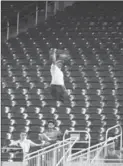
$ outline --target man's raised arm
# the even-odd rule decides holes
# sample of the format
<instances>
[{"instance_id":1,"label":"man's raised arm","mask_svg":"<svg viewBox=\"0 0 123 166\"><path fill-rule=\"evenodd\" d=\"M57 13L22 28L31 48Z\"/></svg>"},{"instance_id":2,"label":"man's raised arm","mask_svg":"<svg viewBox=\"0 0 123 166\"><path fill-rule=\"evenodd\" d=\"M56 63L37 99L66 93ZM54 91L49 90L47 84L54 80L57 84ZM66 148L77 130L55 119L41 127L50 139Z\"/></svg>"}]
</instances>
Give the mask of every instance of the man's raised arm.
<instances>
[{"instance_id":1,"label":"man's raised arm","mask_svg":"<svg viewBox=\"0 0 123 166\"><path fill-rule=\"evenodd\" d=\"M53 64L57 63L56 62L56 53L57 49L52 49L54 50L50 50L49 55L50 53L50 57L51 59Z\"/></svg>"}]
</instances>

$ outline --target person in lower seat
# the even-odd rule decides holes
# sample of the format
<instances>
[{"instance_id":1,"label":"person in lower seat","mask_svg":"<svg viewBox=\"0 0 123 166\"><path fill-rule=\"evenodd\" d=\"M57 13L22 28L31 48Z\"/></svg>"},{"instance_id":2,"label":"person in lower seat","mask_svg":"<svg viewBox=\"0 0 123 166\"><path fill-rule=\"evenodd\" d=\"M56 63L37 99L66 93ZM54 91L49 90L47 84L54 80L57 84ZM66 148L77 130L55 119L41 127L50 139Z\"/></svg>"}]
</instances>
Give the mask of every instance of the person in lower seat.
<instances>
[{"instance_id":1,"label":"person in lower seat","mask_svg":"<svg viewBox=\"0 0 123 166\"><path fill-rule=\"evenodd\" d=\"M61 140L62 140L63 134L62 135L61 131L58 131L56 130L54 121L50 120L51 121L48 121L47 127L45 131L43 132L45 133L40 134L39 137L42 142L43 139L46 143L45 142L46 146L53 144L56 146L56 144L54 143L56 143ZM54 166L54 160L55 158L60 159L60 158L63 154L62 148L60 149L59 150L61 151L58 151L58 149L55 151L54 152L53 146L48 149L49 151L49 152L45 154L44 166L45 165L50 166ZM58 147L58 144L57 145Z\"/></svg>"},{"instance_id":2,"label":"person in lower seat","mask_svg":"<svg viewBox=\"0 0 123 166\"><path fill-rule=\"evenodd\" d=\"M64 102L65 98L68 98L68 95L66 87L64 81L64 75L62 69L64 63L64 59L66 58L66 56L64 53L64 50L62 54L62 51L58 51L57 49L52 49L54 50L50 50L49 55L50 53L50 57L52 61L51 68L50 70L52 79L51 82L51 94L53 98L57 101L59 101ZM63 55L64 58L65 56L65 58L61 59L58 58L59 54L62 55Z\"/></svg>"},{"instance_id":3,"label":"person in lower seat","mask_svg":"<svg viewBox=\"0 0 123 166\"><path fill-rule=\"evenodd\" d=\"M42 135L41 133L40 136L41 140L45 140L45 141L50 143L54 143L62 139L62 135L61 131L58 131L56 130L54 121L50 120L49 122L48 120L47 128Z\"/></svg>"},{"instance_id":4,"label":"person in lower seat","mask_svg":"<svg viewBox=\"0 0 123 166\"><path fill-rule=\"evenodd\" d=\"M40 146L38 147L42 146L42 143L40 144L35 143L29 139L27 139L27 133L22 131L20 134L20 139L15 141L12 141L9 146L14 146L12 145L16 146L21 147L23 151L23 160L27 154L28 154L30 150L30 147Z\"/></svg>"},{"instance_id":5,"label":"person in lower seat","mask_svg":"<svg viewBox=\"0 0 123 166\"><path fill-rule=\"evenodd\" d=\"M106 156L104 161L106 162L104 163L119 163L120 162L120 158L119 157L115 152L115 148L114 147L110 147L108 148L108 152L107 156Z\"/></svg>"}]
</instances>

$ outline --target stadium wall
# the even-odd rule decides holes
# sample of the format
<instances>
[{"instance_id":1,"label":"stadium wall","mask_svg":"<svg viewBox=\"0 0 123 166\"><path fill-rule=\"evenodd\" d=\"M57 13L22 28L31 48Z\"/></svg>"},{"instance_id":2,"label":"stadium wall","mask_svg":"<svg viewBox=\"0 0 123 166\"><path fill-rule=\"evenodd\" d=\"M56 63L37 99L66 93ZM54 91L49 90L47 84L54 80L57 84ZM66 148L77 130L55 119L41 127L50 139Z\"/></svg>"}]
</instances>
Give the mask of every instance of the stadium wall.
<instances>
[{"instance_id":1,"label":"stadium wall","mask_svg":"<svg viewBox=\"0 0 123 166\"><path fill-rule=\"evenodd\" d=\"M22 166L22 162L2 162L2 165L0 166Z\"/></svg>"}]
</instances>

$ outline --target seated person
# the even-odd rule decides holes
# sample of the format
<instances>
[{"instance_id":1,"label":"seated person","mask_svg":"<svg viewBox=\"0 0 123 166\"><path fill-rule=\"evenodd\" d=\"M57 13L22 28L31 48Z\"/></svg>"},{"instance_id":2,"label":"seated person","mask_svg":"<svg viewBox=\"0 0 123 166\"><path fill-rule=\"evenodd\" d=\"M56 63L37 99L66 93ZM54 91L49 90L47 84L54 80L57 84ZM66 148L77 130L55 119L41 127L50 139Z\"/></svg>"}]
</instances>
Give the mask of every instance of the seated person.
<instances>
[{"instance_id":1,"label":"seated person","mask_svg":"<svg viewBox=\"0 0 123 166\"><path fill-rule=\"evenodd\" d=\"M120 158L119 157L115 152L115 148L114 147L110 147L108 148L108 152L107 156L106 156L104 161L106 162L104 163L119 163L120 162Z\"/></svg>"},{"instance_id":2,"label":"seated person","mask_svg":"<svg viewBox=\"0 0 123 166\"><path fill-rule=\"evenodd\" d=\"M57 131L55 127L55 123L53 121L49 121L48 124L47 128L44 133L40 134L40 139L45 141L48 142L50 143L48 144L54 143L61 139L62 138L62 134L61 131Z\"/></svg>"},{"instance_id":3,"label":"seated person","mask_svg":"<svg viewBox=\"0 0 123 166\"><path fill-rule=\"evenodd\" d=\"M41 140L42 142L42 140L45 141L45 146L56 143L57 142L62 139L62 135L61 131L58 131L56 130L54 121L50 121L52 120L48 121L47 129L46 129L44 133L40 134L39 136ZM57 155L54 153L56 152L51 149L54 147L50 147L48 154L48 159L46 155L45 157L47 158L44 160L44 165L50 166L54 166L54 155ZM56 158L60 155L63 155L62 148L60 153L59 151L59 154L57 154L58 156Z\"/></svg>"}]
</instances>

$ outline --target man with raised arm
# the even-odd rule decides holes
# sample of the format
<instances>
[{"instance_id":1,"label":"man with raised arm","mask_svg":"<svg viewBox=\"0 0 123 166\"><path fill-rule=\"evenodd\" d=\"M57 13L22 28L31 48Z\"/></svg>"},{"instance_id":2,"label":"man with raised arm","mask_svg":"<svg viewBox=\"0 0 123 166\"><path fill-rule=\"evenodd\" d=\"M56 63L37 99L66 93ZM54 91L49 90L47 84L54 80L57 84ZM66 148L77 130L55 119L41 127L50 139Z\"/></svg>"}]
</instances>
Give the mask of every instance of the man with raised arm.
<instances>
[{"instance_id":1,"label":"man with raised arm","mask_svg":"<svg viewBox=\"0 0 123 166\"><path fill-rule=\"evenodd\" d=\"M64 102L65 98L68 97L67 88L66 90L64 79L64 75L62 69L64 62L67 58L68 57L70 56L65 53L68 53L63 50L61 50L53 49L49 51L50 57L52 61L51 68L50 70L52 79L51 80L51 94L53 98L57 101L60 101Z\"/></svg>"}]
</instances>

